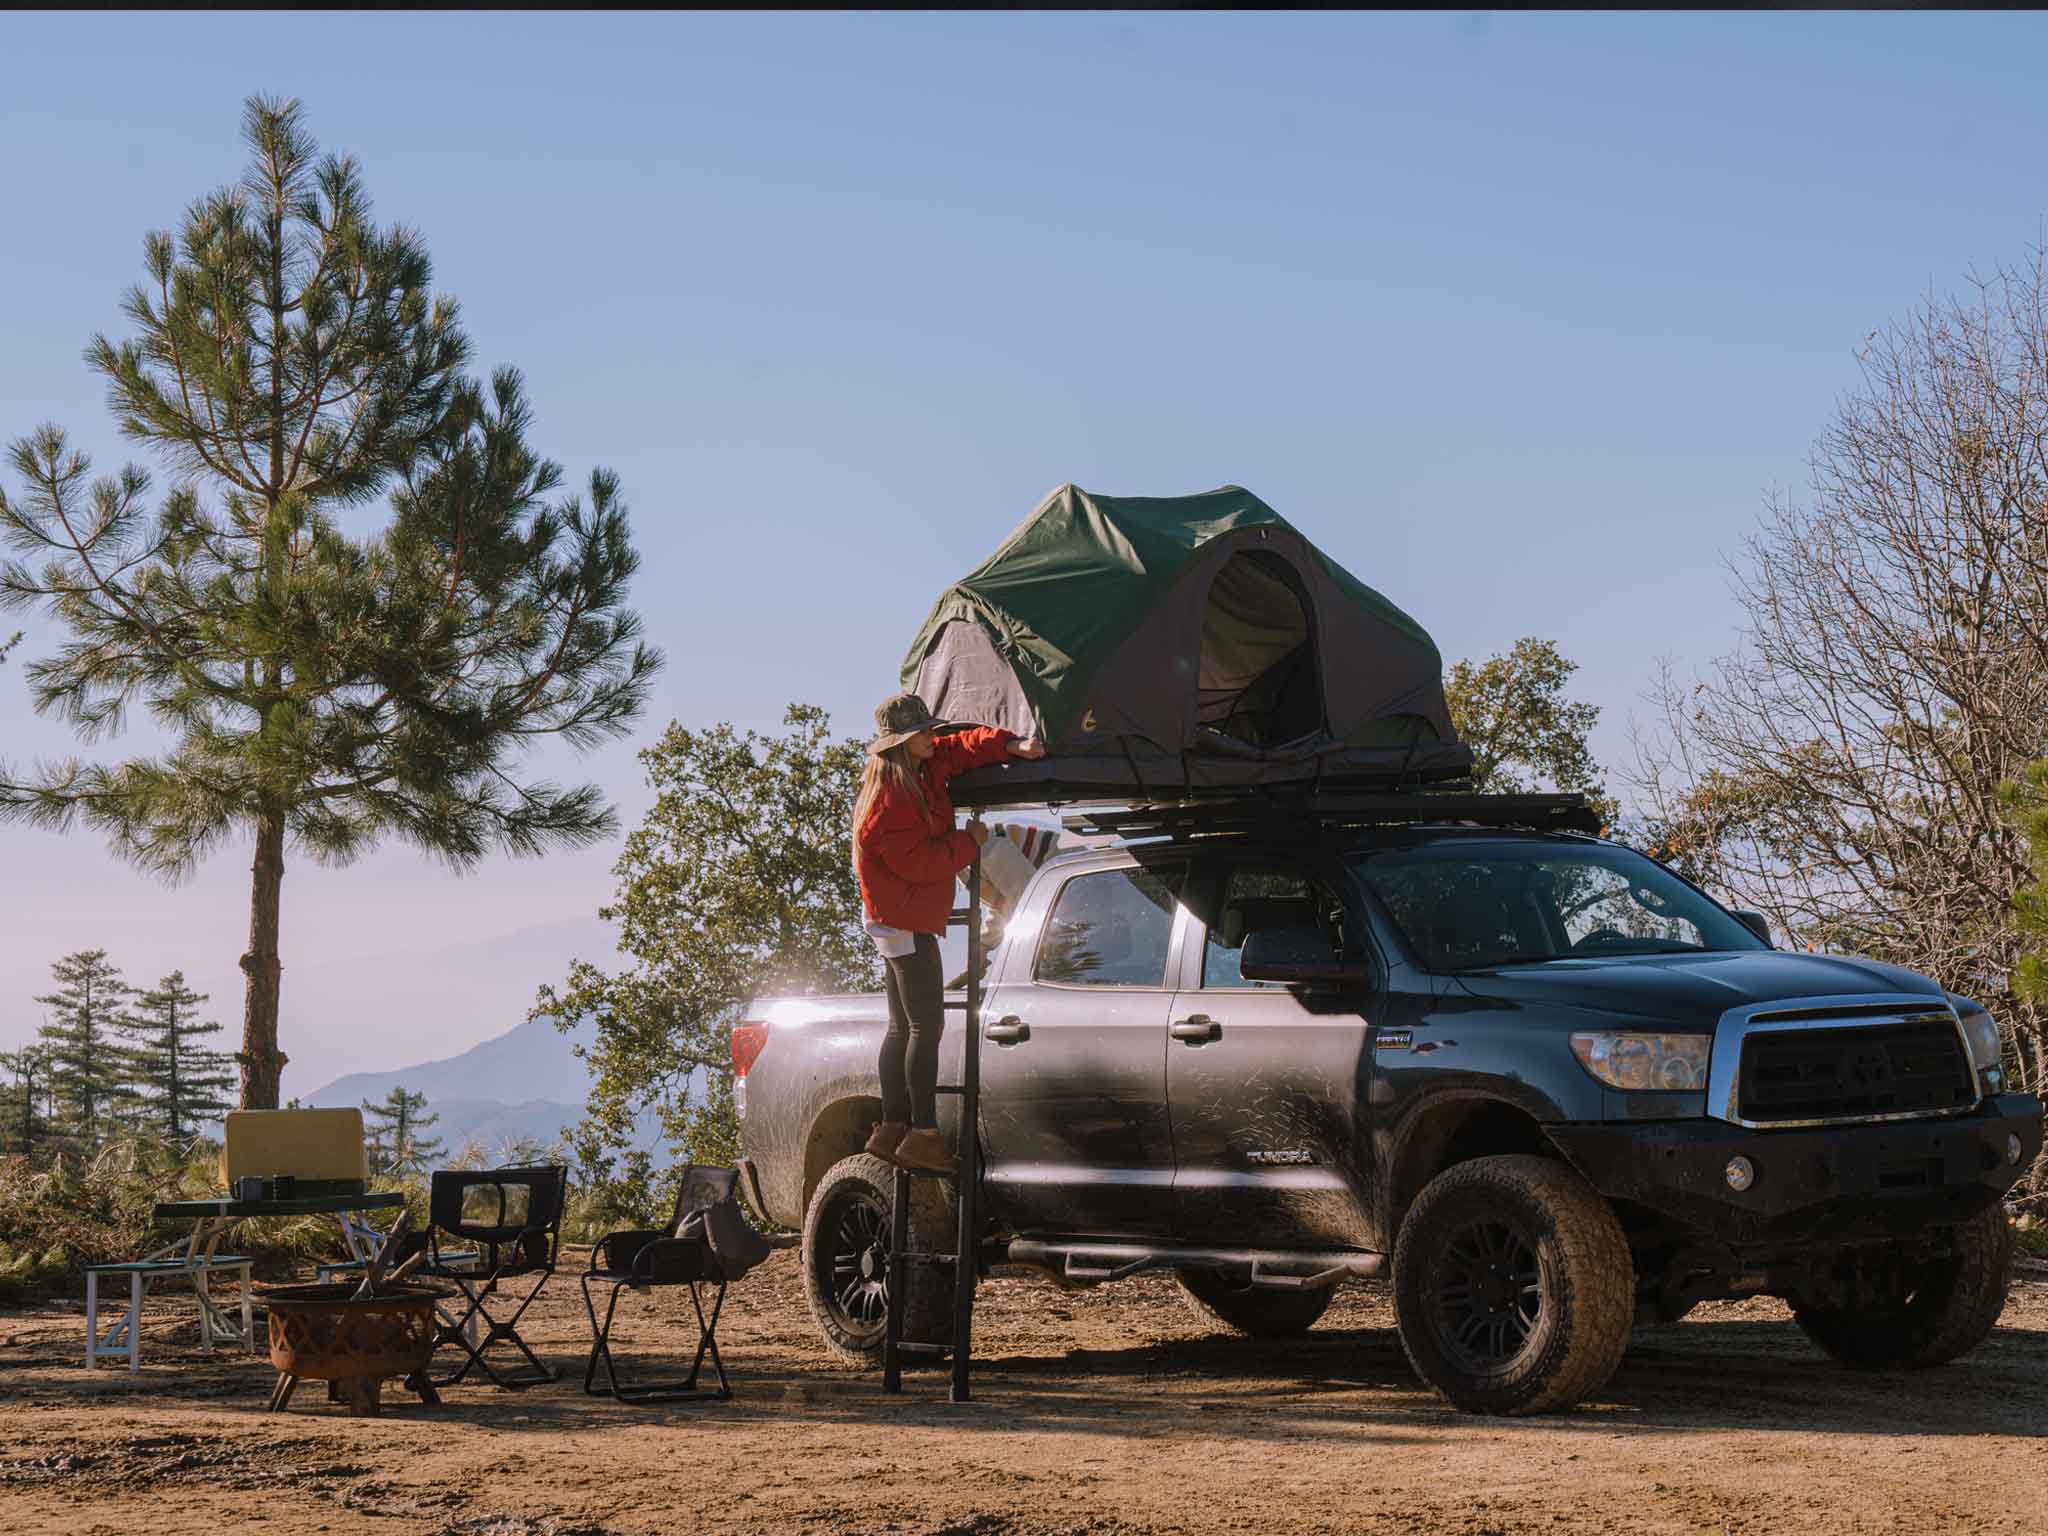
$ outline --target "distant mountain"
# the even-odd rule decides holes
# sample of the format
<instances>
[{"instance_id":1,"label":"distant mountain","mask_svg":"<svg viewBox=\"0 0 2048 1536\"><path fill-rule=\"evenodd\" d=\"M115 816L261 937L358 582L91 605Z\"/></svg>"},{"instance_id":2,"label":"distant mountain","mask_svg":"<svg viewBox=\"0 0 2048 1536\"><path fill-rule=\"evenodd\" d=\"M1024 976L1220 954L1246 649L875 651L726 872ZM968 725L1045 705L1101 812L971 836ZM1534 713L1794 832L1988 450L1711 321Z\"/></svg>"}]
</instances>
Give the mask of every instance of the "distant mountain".
<instances>
[{"instance_id":1,"label":"distant mountain","mask_svg":"<svg viewBox=\"0 0 2048 1536\"><path fill-rule=\"evenodd\" d=\"M562 982L574 958L609 967L617 963L615 937L609 924L590 916L537 924L483 941L303 962L291 967L284 988L283 1042L292 1059L284 1090L305 1099L305 1084L330 1083L369 1064L417 1061L424 1057L457 1061L467 1049L501 1035L509 1022L526 1018L540 984ZM566 1083L542 1076L501 1084L488 1093L465 1092L457 1096L499 1098L515 1104L539 1095L561 1102L581 1102L584 1079L560 1036L543 1023L537 1033L559 1047L553 1061L574 1069Z\"/></svg>"},{"instance_id":2,"label":"distant mountain","mask_svg":"<svg viewBox=\"0 0 2048 1536\"><path fill-rule=\"evenodd\" d=\"M527 1021L457 1055L390 1071L357 1073L340 1078L301 1100L310 1107L345 1107L384 1100L395 1086L426 1095L428 1111L441 1117L429 1134L442 1140L451 1155L472 1138L489 1153L520 1137L548 1143L583 1117L589 1082L586 1065L574 1055L574 1045L591 1043L595 1029L586 1020L567 1035L545 1021ZM633 1146L654 1151L661 1140L652 1114L642 1117Z\"/></svg>"},{"instance_id":3,"label":"distant mountain","mask_svg":"<svg viewBox=\"0 0 2048 1536\"><path fill-rule=\"evenodd\" d=\"M396 1085L426 1095L430 1101L454 1100L526 1103L537 1099L579 1107L587 1095L588 1069L574 1054L574 1045L592 1043L595 1028L586 1022L567 1035L544 1020L528 1021L455 1055L390 1071L354 1073L337 1079L302 1101L316 1107L382 1100Z\"/></svg>"}]
</instances>

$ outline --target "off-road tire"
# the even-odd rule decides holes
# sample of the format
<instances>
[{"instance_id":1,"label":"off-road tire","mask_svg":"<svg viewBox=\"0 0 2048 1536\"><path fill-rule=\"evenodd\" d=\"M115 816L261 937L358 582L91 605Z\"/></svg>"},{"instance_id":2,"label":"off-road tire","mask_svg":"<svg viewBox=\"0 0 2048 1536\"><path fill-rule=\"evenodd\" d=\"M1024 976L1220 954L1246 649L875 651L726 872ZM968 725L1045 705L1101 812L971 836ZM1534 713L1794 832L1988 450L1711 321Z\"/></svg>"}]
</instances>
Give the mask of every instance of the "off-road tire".
<instances>
[{"instance_id":1,"label":"off-road tire","mask_svg":"<svg viewBox=\"0 0 2048 1536\"><path fill-rule=\"evenodd\" d=\"M1916 1266L1909 1295L1889 1306L1822 1307L1793 1302L1795 1320L1804 1333L1830 1357L1853 1368L1869 1370L1916 1369L1947 1363L1970 1351L1988 1336L2005 1306L2016 1240L2004 1210L1997 1204L1953 1229L1949 1254Z\"/></svg>"},{"instance_id":2,"label":"off-road tire","mask_svg":"<svg viewBox=\"0 0 2048 1536\"><path fill-rule=\"evenodd\" d=\"M806 1299L821 1336L834 1355L852 1366L879 1365L882 1351L886 1287L893 1280L884 1267L877 1277L857 1283L851 1308L840 1299L858 1278L841 1264L854 1232L875 1238L886 1258L892 1209L895 1168L874 1156L856 1153L833 1165L815 1187L803 1223L802 1257ZM950 1335L953 1288L951 1267L920 1267L913 1269L904 1318L905 1340L943 1343ZM911 1179L910 1244L912 1251L950 1253L955 1247L952 1207L941 1182L926 1176Z\"/></svg>"},{"instance_id":3,"label":"off-road tire","mask_svg":"<svg viewBox=\"0 0 2048 1536\"><path fill-rule=\"evenodd\" d=\"M1603 1386L1626 1351L1635 1312L1634 1272L1626 1238L1611 1208L1583 1178L1562 1162L1532 1155L1500 1155L1460 1163L1429 1182L1408 1212L1397 1237L1393 1270L1396 1316L1403 1347L1417 1373L1461 1412L1520 1415L1568 1408Z\"/></svg>"},{"instance_id":4,"label":"off-road tire","mask_svg":"<svg viewBox=\"0 0 2048 1536\"><path fill-rule=\"evenodd\" d=\"M1175 1271L1185 1307L1205 1324L1220 1324L1254 1339L1275 1340L1296 1337L1308 1332L1326 1311L1335 1294L1335 1285L1301 1290L1254 1287L1247 1282L1215 1271L1194 1269Z\"/></svg>"}]
</instances>

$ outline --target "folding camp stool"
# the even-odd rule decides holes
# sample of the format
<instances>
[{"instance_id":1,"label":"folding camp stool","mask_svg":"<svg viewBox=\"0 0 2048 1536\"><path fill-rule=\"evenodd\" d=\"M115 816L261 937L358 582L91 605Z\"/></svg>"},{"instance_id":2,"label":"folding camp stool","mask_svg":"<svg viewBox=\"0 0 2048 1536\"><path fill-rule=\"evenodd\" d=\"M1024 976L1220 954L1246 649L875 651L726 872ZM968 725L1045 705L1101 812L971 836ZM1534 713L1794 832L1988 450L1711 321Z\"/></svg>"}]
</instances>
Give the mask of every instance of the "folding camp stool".
<instances>
[{"instance_id":1,"label":"folding camp stool","mask_svg":"<svg viewBox=\"0 0 2048 1536\"><path fill-rule=\"evenodd\" d=\"M776 1248L795 1244L765 1237L749 1227L734 1198L738 1177L737 1169L687 1165L681 1171L672 1219L666 1230L625 1230L607 1234L593 1247L589 1269L580 1280L594 1337L583 1386L587 1394L614 1397L629 1404L730 1399L732 1393L717 1346L716 1329L729 1281L740 1278ZM698 1342L687 1377L631 1383L621 1380L611 1349L610 1334L620 1297L625 1291L687 1285L698 1322ZM592 1295L592 1283L612 1286L607 1308L600 1324ZM699 1389L700 1371L708 1354L718 1379L717 1389ZM716 1286L708 1315L699 1288ZM605 1385L596 1384L601 1364Z\"/></svg>"},{"instance_id":2,"label":"folding camp stool","mask_svg":"<svg viewBox=\"0 0 2048 1536\"><path fill-rule=\"evenodd\" d=\"M437 1171L431 1176L429 1254L416 1273L455 1284L466 1303L453 1323L441 1320L435 1345L453 1345L464 1353L463 1363L448 1375L431 1379L436 1388L460 1383L474 1368L500 1388L518 1389L556 1380L559 1372L541 1362L517 1331L518 1323L555 1270L559 1249L559 1230L566 1198L566 1166L548 1165L480 1171ZM497 1344L509 1344L526 1359L529 1369L508 1375L493 1368L484 1356ZM530 1279L532 1284L518 1296L510 1316L500 1321L485 1304L508 1283L513 1291ZM471 1257L439 1247L444 1234L481 1250L482 1262L458 1262ZM480 1343L473 1338L478 1322L485 1331Z\"/></svg>"},{"instance_id":3,"label":"folding camp stool","mask_svg":"<svg viewBox=\"0 0 2048 1536\"><path fill-rule=\"evenodd\" d=\"M91 1369L99 1358L127 1358L130 1374L139 1373L141 1308L150 1280L179 1277L189 1278L197 1298L202 1351L211 1354L217 1337L224 1343L254 1347L250 1281L251 1259L235 1255L202 1255L188 1258L154 1258L127 1263L91 1266L86 1269L86 1368ZM99 1330L99 1283L101 1275L126 1275L129 1280L129 1301L120 1319L102 1335ZM214 1303L208 1289L208 1275L215 1270L237 1272L240 1285L240 1325Z\"/></svg>"}]
</instances>

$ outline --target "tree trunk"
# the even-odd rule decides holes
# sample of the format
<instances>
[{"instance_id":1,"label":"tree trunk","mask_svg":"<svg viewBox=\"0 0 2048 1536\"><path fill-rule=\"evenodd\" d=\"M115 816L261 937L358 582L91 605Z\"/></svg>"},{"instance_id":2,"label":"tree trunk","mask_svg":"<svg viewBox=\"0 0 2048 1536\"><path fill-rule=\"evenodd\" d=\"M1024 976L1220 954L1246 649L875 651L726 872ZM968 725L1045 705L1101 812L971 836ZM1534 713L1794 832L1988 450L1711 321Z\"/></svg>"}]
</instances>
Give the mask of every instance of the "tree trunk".
<instances>
[{"instance_id":1,"label":"tree trunk","mask_svg":"<svg viewBox=\"0 0 2048 1536\"><path fill-rule=\"evenodd\" d=\"M2048 1102L2048 1030L2037 1024L2033 1041L2036 1071L2033 1089L2036 1097ZM2042 1154L2036 1158L2028 1179L2028 1191L2031 1196L2038 1197L2048 1193L2048 1147L2044 1147Z\"/></svg>"},{"instance_id":2,"label":"tree trunk","mask_svg":"<svg viewBox=\"0 0 2048 1536\"><path fill-rule=\"evenodd\" d=\"M278 948L281 884L284 872L284 821L281 813L268 813L259 821L254 855L249 946L240 963L246 979L243 1047L237 1058L241 1077L240 1108L271 1109L279 1107L281 1072L288 1058L278 1048L278 1030L281 966Z\"/></svg>"}]
</instances>

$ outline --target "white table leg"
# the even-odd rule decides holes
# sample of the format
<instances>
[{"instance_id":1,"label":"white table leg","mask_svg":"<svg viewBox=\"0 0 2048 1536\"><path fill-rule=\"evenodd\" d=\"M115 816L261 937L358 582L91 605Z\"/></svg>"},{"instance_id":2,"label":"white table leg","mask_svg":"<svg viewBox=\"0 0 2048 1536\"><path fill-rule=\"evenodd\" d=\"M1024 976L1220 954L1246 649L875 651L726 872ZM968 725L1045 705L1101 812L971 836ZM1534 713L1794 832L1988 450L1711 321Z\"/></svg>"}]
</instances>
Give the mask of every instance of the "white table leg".
<instances>
[{"instance_id":1,"label":"white table leg","mask_svg":"<svg viewBox=\"0 0 2048 1536\"><path fill-rule=\"evenodd\" d=\"M96 1364L97 1328L97 1295L99 1275L89 1270L87 1275L86 1322L87 1344L85 1363L89 1370Z\"/></svg>"},{"instance_id":2,"label":"white table leg","mask_svg":"<svg viewBox=\"0 0 2048 1536\"><path fill-rule=\"evenodd\" d=\"M144 1275L139 1272L131 1273L131 1293L128 1323L129 1336L128 1341L129 1369L131 1374L139 1373L140 1318L145 1288Z\"/></svg>"},{"instance_id":3,"label":"white table leg","mask_svg":"<svg viewBox=\"0 0 2048 1536\"><path fill-rule=\"evenodd\" d=\"M198 1303L202 1353L209 1354L213 1352L212 1308L207 1271L202 1268L193 1270L191 1276Z\"/></svg>"}]
</instances>

